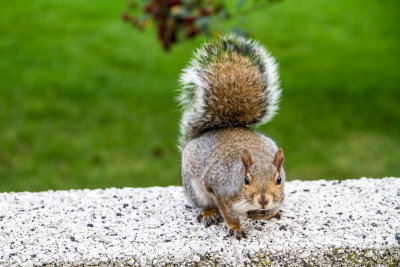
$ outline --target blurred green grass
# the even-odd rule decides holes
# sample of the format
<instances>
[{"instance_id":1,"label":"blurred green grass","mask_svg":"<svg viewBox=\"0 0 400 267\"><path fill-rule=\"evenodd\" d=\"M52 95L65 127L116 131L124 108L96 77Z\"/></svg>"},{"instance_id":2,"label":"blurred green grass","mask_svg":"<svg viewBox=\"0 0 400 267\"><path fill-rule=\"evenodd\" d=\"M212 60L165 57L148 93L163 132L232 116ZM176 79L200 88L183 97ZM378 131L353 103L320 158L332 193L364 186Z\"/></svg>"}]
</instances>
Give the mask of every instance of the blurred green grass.
<instances>
[{"instance_id":1,"label":"blurred green grass","mask_svg":"<svg viewBox=\"0 0 400 267\"><path fill-rule=\"evenodd\" d=\"M35 191L51 189L120 187L180 184L179 155L176 145L180 115L175 101L178 73L187 63L193 49L203 42L201 38L177 45L169 54L162 51L153 31L139 33L119 19L125 7L125 1L16 0L0 2L0 37L0 191ZM259 129L271 137L284 148L288 179L339 179L367 177L400 176L400 54L400 5L399 1L347 0L330 1L316 0L304 1L286 0L249 16L244 27L266 46L279 62L283 91L281 110L272 122Z\"/></svg>"}]
</instances>

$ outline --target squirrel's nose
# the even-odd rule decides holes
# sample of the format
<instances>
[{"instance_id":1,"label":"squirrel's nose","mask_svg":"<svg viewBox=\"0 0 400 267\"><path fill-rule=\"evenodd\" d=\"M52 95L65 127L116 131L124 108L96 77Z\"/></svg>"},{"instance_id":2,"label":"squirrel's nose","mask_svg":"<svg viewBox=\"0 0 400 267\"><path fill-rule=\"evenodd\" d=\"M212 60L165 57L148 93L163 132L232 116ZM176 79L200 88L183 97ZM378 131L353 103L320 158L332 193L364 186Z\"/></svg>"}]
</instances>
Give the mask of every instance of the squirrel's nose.
<instances>
[{"instance_id":1,"label":"squirrel's nose","mask_svg":"<svg viewBox=\"0 0 400 267\"><path fill-rule=\"evenodd\" d=\"M262 206L266 206L268 204L268 200L263 193L261 196L261 199L258 200L260 205Z\"/></svg>"}]
</instances>

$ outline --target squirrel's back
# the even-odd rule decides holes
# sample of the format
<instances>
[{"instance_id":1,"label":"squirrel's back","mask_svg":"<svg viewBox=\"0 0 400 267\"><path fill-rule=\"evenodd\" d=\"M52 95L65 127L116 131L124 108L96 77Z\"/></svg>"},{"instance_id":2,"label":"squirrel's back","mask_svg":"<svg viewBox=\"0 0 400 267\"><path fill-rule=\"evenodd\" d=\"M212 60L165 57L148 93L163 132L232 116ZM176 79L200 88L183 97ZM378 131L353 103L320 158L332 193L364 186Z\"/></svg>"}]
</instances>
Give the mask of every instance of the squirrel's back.
<instances>
[{"instance_id":1,"label":"squirrel's back","mask_svg":"<svg viewBox=\"0 0 400 267\"><path fill-rule=\"evenodd\" d=\"M276 62L265 49L256 42L234 35L228 35L205 44L197 51L189 67L184 70L181 76L181 81L183 88L179 99L184 108L181 124L181 149L189 141L198 137L208 131L223 128L239 127L264 123L271 119L277 109L277 104L280 94Z\"/></svg>"}]
</instances>

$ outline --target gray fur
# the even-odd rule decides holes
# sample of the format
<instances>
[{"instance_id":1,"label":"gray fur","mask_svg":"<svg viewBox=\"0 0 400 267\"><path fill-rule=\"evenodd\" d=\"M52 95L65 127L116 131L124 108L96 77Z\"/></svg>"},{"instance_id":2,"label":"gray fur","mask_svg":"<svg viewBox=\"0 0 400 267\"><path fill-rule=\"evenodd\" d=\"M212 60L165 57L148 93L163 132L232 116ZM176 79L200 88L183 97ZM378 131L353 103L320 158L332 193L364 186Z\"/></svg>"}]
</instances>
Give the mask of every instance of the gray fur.
<instances>
[{"instance_id":1,"label":"gray fur","mask_svg":"<svg viewBox=\"0 0 400 267\"><path fill-rule=\"evenodd\" d=\"M243 198L243 179L245 175L245 170L241 160L240 154L245 147L255 159L253 169L255 173L263 173L267 165L270 173L274 171L272 161L277 150L277 146L273 140L257 132L244 128L239 130L246 133L243 139L239 138L233 142L224 142L223 133L229 131L238 131L235 128L231 129L226 129L210 131L195 139L189 142L182 151L182 181L187 197L197 206L201 208L218 207L213 195L222 196L229 202L235 203L238 198ZM264 185L271 181L260 176L259 182ZM284 169L282 169L281 176L283 185L286 177ZM211 194L206 191L207 183L215 193ZM261 138L254 138L250 141L246 140L248 136L253 137L257 136ZM206 198L210 200L206 203L200 200ZM194 187L201 187L200 192L195 190ZM233 215L238 212L232 209ZM280 205L274 207L278 209Z\"/></svg>"},{"instance_id":2,"label":"gray fur","mask_svg":"<svg viewBox=\"0 0 400 267\"><path fill-rule=\"evenodd\" d=\"M277 110L280 93L276 62L265 49L256 42L232 34L204 45L197 52L189 67L184 70L181 79L183 87L179 100L184 109L180 126L181 133L180 146L182 153L182 182L187 196L197 207L204 209L199 218L205 217L209 221L217 221L211 217L219 210L232 233L239 239L246 236L240 228L239 215L246 213L250 219L268 219L276 215L284 199L283 187L285 180L285 173L283 167L279 169L283 160L283 152L279 150L273 140L248 128L248 125L261 124L270 120ZM251 182L244 183L245 176L251 176ZM250 215L249 211L261 211L256 215ZM282 182L278 182L280 174Z\"/></svg>"}]
</instances>

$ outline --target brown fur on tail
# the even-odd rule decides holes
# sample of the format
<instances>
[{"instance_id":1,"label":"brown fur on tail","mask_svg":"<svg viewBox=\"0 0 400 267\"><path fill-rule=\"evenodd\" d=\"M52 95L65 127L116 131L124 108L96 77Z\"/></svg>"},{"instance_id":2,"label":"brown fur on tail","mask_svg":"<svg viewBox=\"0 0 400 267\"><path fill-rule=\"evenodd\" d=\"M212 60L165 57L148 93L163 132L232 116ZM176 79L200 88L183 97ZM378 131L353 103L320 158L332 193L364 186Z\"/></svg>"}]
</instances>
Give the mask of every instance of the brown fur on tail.
<instances>
[{"instance_id":1,"label":"brown fur on tail","mask_svg":"<svg viewBox=\"0 0 400 267\"><path fill-rule=\"evenodd\" d=\"M253 125L268 121L274 114L280 94L275 62L268 52L257 43L234 35L229 35L209 44L204 45L202 49L198 50L195 59L191 61L191 66L185 69L181 77L183 88L180 98L181 103L186 107L181 122L181 148L188 141L198 137L203 133L214 129Z\"/></svg>"}]
</instances>

